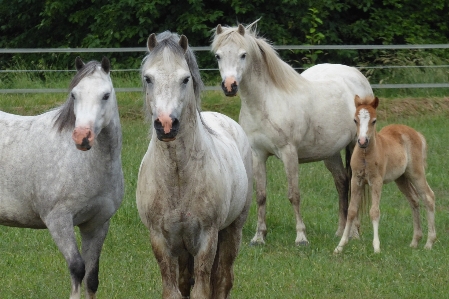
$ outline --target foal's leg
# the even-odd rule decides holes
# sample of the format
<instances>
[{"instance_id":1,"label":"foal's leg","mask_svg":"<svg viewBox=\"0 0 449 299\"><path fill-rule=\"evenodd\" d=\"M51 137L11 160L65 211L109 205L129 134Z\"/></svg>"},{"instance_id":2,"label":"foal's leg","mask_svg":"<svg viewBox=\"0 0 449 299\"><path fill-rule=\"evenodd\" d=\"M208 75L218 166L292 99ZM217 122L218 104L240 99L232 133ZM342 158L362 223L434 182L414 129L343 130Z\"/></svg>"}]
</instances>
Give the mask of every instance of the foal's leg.
<instances>
[{"instance_id":1,"label":"foal's leg","mask_svg":"<svg viewBox=\"0 0 449 299\"><path fill-rule=\"evenodd\" d=\"M378 177L371 180L372 183L371 187L372 203L370 211L370 216L372 221L373 229L373 247L375 253L380 253L380 242L379 238L378 231L380 216L380 207L379 209L381 195L383 184L383 177Z\"/></svg>"},{"instance_id":2,"label":"foal's leg","mask_svg":"<svg viewBox=\"0 0 449 299\"><path fill-rule=\"evenodd\" d=\"M103 224L92 228L87 224L81 225L79 226L81 235L82 249L82 256L85 263L86 274L84 279L86 288L86 299L95 299L99 283L98 277L99 271L99 261L102 248L105 239L109 228L109 220Z\"/></svg>"},{"instance_id":3,"label":"foal's leg","mask_svg":"<svg viewBox=\"0 0 449 299\"><path fill-rule=\"evenodd\" d=\"M268 157L265 153L257 152L253 149L253 167L254 179L256 187L257 216L258 217L257 224L256 232L254 237L252 238L251 243L253 245L258 245L265 244L265 240L267 232L266 221L266 162Z\"/></svg>"},{"instance_id":4,"label":"foal's leg","mask_svg":"<svg viewBox=\"0 0 449 299\"><path fill-rule=\"evenodd\" d=\"M338 151L335 155L325 160L324 161L325 166L331 173L333 177L336 188L339 195L339 218L338 227L335 236L342 236L345 226L347 217L348 205L349 200L348 199L351 178L349 177L343 164L340 153ZM358 218L356 217L351 228L350 233L350 237L358 238Z\"/></svg>"},{"instance_id":5,"label":"foal's leg","mask_svg":"<svg viewBox=\"0 0 449 299\"><path fill-rule=\"evenodd\" d=\"M354 221L358 215L358 211L363 192L364 192L364 185L359 186L356 179L352 177L351 182L351 199L349 203L348 214L346 223L344 231L341 239L337 247L335 248L334 253L337 254L343 251L343 247L348 243L350 235L350 231Z\"/></svg>"},{"instance_id":6,"label":"foal's leg","mask_svg":"<svg viewBox=\"0 0 449 299\"><path fill-rule=\"evenodd\" d=\"M413 225L414 231L412 240L409 247L417 248L418 244L422 237L422 231L420 221L419 205L419 201L416 192L410 182L405 176L402 176L395 181L395 182L401 192L405 195L409 202L412 211L413 221Z\"/></svg>"},{"instance_id":7,"label":"foal's leg","mask_svg":"<svg viewBox=\"0 0 449 299\"><path fill-rule=\"evenodd\" d=\"M425 249L431 249L433 244L436 239L436 235L434 219L435 215L435 198L434 193L429 186L425 178L424 170L423 174L418 178L413 181L412 182L417 192L419 197L424 201L427 211L428 231L428 236L427 241L425 245Z\"/></svg>"},{"instance_id":8,"label":"foal's leg","mask_svg":"<svg viewBox=\"0 0 449 299\"><path fill-rule=\"evenodd\" d=\"M81 285L85 272L85 267L84 262L78 249L74 231L72 217L64 211L52 211L43 219L53 239L66 260L71 276L71 290L70 299L79 299L81 296Z\"/></svg>"},{"instance_id":9,"label":"foal's leg","mask_svg":"<svg viewBox=\"0 0 449 299\"><path fill-rule=\"evenodd\" d=\"M233 265L238 253L241 241L242 233L242 229L241 225L237 225L235 220L231 225L219 232L217 256L215 257L217 265L216 271L213 271L211 280L212 282L213 291L212 298L217 299L227 299L233 285L234 276L233 269Z\"/></svg>"}]
</instances>

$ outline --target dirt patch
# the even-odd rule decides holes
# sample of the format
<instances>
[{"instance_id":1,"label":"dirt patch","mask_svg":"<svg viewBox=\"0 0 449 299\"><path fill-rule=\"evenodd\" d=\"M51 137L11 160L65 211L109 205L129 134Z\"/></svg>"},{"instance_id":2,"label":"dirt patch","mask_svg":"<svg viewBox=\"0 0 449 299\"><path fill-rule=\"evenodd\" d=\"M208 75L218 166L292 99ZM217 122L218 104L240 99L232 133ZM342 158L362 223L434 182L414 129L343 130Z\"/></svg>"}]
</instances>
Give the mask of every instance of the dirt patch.
<instances>
[{"instance_id":1,"label":"dirt patch","mask_svg":"<svg viewBox=\"0 0 449 299\"><path fill-rule=\"evenodd\" d=\"M378 117L384 120L386 119L403 118L424 115L428 114L437 115L449 115L449 97L442 98L408 98L388 99L384 99L380 98L380 103L378 109Z\"/></svg>"}]
</instances>

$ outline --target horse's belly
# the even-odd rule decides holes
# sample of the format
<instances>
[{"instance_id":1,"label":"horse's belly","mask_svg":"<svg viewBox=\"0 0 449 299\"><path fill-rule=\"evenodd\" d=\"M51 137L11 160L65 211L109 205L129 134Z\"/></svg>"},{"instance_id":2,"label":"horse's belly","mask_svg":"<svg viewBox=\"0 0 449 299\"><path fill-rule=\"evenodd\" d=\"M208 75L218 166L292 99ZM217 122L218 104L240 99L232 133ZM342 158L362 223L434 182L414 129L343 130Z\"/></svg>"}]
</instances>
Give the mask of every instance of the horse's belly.
<instances>
[{"instance_id":1,"label":"horse's belly","mask_svg":"<svg viewBox=\"0 0 449 299\"><path fill-rule=\"evenodd\" d=\"M35 228L46 228L46 227L39 215L34 212L28 204L15 200L11 200L0 194L0 225L10 226L14 227Z\"/></svg>"}]
</instances>

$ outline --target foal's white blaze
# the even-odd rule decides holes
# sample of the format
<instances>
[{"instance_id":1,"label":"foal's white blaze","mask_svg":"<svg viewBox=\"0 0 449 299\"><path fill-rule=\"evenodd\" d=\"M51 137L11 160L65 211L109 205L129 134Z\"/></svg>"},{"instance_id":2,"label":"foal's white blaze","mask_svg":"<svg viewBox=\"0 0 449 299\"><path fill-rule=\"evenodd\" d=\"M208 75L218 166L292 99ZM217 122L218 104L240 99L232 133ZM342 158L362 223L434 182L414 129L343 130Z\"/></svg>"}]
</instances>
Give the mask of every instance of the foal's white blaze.
<instances>
[{"instance_id":1,"label":"foal's white blaze","mask_svg":"<svg viewBox=\"0 0 449 299\"><path fill-rule=\"evenodd\" d=\"M371 118L368 110L363 108L364 109L360 109L358 116L360 123L359 130L359 134L358 139L360 144L363 145L366 143L368 129L370 118Z\"/></svg>"}]
</instances>

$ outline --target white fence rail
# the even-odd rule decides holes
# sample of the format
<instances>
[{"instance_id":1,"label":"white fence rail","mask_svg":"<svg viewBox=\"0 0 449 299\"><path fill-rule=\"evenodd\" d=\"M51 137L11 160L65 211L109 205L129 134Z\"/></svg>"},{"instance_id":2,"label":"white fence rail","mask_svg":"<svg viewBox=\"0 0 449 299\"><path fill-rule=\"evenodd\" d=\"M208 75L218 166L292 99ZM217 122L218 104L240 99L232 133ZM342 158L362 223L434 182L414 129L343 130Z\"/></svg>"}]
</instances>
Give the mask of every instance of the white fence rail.
<instances>
[{"instance_id":1,"label":"white fence rail","mask_svg":"<svg viewBox=\"0 0 449 299\"><path fill-rule=\"evenodd\" d=\"M449 49L449 44L424 44L420 45L287 45L273 46L277 50L361 50L388 49L392 50L405 49ZM128 48L24 48L8 49L6 48L0 49L0 54L15 54L38 53L107 53L140 52L144 53L148 50L144 47L130 47ZM449 88L449 83L424 83L420 84L371 84L373 89L433 88ZM11 93L65 93L68 89L47 89L0 89L0 94ZM0 70L0 73L19 72L65 72L73 70ZM116 92L138 92L142 91L142 87L116 88ZM400 68L410 68L415 66L372 66L370 67L363 67L363 69L375 68L379 69ZM449 68L449 65L427 65L425 66L416 66L421 68ZM211 51L208 45L203 47L191 47L193 51ZM206 86L206 90L220 90L219 86ZM136 69L119 69L114 72L124 71L139 71ZM215 69L200 69L203 71L219 71Z\"/></svg>"}]
</instances>

